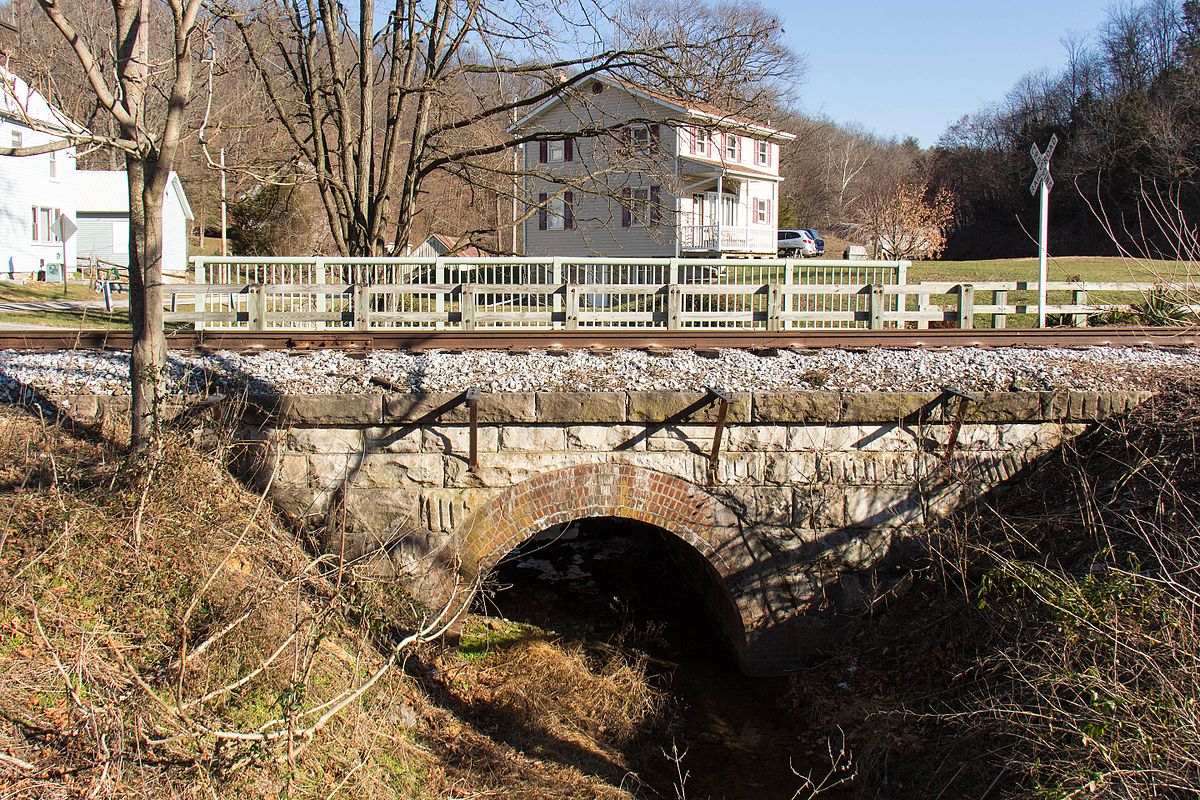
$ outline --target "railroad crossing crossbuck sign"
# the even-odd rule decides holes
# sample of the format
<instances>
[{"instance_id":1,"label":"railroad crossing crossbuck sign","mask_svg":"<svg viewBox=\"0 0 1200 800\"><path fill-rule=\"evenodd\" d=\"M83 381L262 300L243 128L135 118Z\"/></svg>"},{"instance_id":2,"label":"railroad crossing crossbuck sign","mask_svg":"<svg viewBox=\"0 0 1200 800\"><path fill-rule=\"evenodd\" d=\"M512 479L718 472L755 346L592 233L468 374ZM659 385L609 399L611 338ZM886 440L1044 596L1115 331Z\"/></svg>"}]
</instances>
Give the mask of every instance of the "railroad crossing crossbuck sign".
<instances>
[{"instance_id":1,"label":"railroad crossing crossbuck sign","mask_svg":"<svg viewBox=\"0 0 1200 800\"><path fill-rule=\"evenodd\" d=\"M1048 191L1053 188L1054 181L1050 171L1050 161L1058 142L1057 134L1053 134L1043 155L1035 143L1031 145L1031 156L1037 168L1037 172L1030 186L1030 193L1036 195L1040 187L1044 182Z\"/></svg>"}]
</instances>

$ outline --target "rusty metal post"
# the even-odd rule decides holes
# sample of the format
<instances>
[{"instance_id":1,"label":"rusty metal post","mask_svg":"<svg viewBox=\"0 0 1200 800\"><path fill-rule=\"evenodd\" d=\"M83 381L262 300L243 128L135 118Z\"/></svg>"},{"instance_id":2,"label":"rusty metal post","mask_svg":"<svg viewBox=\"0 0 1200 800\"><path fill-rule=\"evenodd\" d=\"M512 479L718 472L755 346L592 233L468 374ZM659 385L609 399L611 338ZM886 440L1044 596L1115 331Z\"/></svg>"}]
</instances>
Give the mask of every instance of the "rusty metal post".
<instances>
[{"instance_id":1,"label":"rusty metal post","mask_svg":"<svg viewBox=\"0 0 1200 800\"><path fill-rule=\"evenodd\" d=\"M719 402L716 422L708 470L710 483L715 482L717 472L724 429L731 400L731 395L725 390L713 387L708 389L710 395L715 396Z\"/></svg>"},{"instance_id":2,"label":"rusty metal post","mask_svg":"<svg viewBox=\"0 0 1200 800\"><path fill-rule=\"evenodd\" d=\"M465 398L468 407L469 427L469 441L468 464L470 470L474 471L478 465L478 404L481 391L477 388L473 387L466 390Z\"/></svg>"}]
</instances>

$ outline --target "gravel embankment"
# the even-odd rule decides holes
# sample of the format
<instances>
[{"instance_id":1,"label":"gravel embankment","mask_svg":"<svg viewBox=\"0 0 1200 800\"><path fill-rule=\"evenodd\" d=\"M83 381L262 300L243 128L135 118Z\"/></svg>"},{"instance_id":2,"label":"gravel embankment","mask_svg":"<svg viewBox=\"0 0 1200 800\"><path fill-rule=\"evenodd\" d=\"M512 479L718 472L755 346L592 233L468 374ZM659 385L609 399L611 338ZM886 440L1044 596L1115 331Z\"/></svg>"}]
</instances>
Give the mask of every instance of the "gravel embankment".
<instances>
[{"instance_id":1,"label":"gravel embankment","mask_svg":"<svg viewBox=\"0 0 1200 800\"><path fill-rule=\"evenodd\" d=\"M459 391L474 385L487 391L693 390L719 386L733 391L831 389L851 391L933 391L949 386L966 390L1153 389L1173 381L1200 379L1200 351L1097 347L1068 350L1035 349L857 350L782 351L770 356L742 350L720 350L713 358L687 351L667 351L661 354L637 350L512 353L497 351L350 354L338 351L311 353L268 352L252 354L224 352L210 355L172 354L168 368L171 392L238 391L292 393L354 393L382 391L370 378L374 376L414 391ZM128 394L128 357L120 353L66 352L36 354L0 350L0 396L13 395L23 386L54 394Z\"/></svg>"}]
</instances>

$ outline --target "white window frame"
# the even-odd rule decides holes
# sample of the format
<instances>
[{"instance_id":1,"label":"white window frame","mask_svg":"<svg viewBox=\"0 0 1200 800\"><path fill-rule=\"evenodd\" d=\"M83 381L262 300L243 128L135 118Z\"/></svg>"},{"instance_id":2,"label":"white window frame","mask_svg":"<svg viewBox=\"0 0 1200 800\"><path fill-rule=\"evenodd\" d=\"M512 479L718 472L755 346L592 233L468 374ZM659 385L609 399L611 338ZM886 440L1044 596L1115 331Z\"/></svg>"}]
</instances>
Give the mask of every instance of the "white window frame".
<instances>
[{"instance_id":1,"label":"white window frame","mask_svg":"<svg viewBox=\"0 0 1200 800\"><path fill-rule=\"evenodd\" d=\"M756 220L758 224L765 225L770 223L769 216L769 200L765 199L755 199Z\"/></svg>"},{"instance_id":2,"label":"white window frame","mask_svg":"<svg viewBox=\"0 0 1200 800\"><path fill-rule=\"evenodd\" d=\"M770 162L770 142L766 140L758 140L756 150L756 164L760 166L767 166Z\"/></svg>"},{"instance_id":3,"label":"white window frame","mask_svg":"<svg viewBox=\"0 0 1200 800\"><path fill-rule=\"evenodd\" d=\"M737 216L737 211L739 204L739 198L731 194L723 194L721 200L721 225L729 227L735 227L738 225Z\"/></svg>"},{"instance_id":4,"label":"white window frame","mask_svg":"<svg viewBox=\"0 0 1200 800\"><path fill-rule=\"evenodd\" d=\"M629 206L630 214L630 227L649 227L651 222L651 190L647 187L637 187L630 190Z\"/></svg>"},{"instance_id":5,"label":"white window frame","mask_svg":"<svg viewBox=\"0 0 1200 800\"><path fill-rule=\"evenodd\" d=\"M547 163L564 163L566 159L566 153L565 140L560 139L556 140L550 140L547 144L547 148L546 159Z\"/></svg>"},{"instance_id":6,"label":"white window frame","mask_svg":"<svg viewBox=\"0 0 1200 800\"><path fill-rule=\"evenodd\" d=\"M23 136L21 131L17 130L13 130L11 133L11 144L12 148L17 149L21 148L23 145Z\"/></svg>"},{"instance_id":7,"label":"white window frame","mask_svg":"<svg viewBox=\"0 0 1200 800\"><path fill-rule=\"evenodd\" d=\"M48 152L49 158L49 177L52 179L58 179L57 151L52 150Z\"/></svg>"},{"instance_id":8,"label":"white window frame","mask_svg":"<svg viewBox=\"0 0 1200 800\"><path fill-rule=\"evenodd\" d=\"M726 139L725 144L725 156L728 161L737 162L740 160L741 150L741 138L739 135L727 132L725 135Z\"/></svg>"},{"instance_id":9,"label":"white window frame","mask_svg":"<svg viewBox=\"0 0 1200 800\"><path fill-rule=\"evenodd\" d=\"M31 238L33 242L44 243L61 243L61 237L54 229L54 224L61 216L61 210L47 207L31 206L32 218Z\"/></svg>"},{"instance_id":10,"label":"white window frame","mask_svg":"<svg viewBox=\"0 0 1200 800\"><path fill-rule=\"evenodd\" d=\"M564 196L561 193L548 199L546 205L546 230L560 231L565 229L565 219L566 205Z\"/></svg>"}]
</instances>

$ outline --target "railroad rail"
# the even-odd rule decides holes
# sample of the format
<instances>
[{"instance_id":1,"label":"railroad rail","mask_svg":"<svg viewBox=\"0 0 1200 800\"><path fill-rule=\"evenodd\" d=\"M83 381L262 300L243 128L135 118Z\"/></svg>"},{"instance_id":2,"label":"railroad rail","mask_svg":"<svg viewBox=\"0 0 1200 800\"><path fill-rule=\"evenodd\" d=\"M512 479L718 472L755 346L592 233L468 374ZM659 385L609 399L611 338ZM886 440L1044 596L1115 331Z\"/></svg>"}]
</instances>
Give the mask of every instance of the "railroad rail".
<instances>
[{"instance_id":1,"label":"railroad rail","mask_svg":"<svg viewBox=\"0 0 1200 800\"><path fill-rule=\"evenodd\" d=\"M167 333L167 345L172 350L194 352L271 350L457 350L684 349L700 350L726 348L749 349L889 348L1012 347L1071 348L1098 346L1189 348L1200 346L1200 327L1112 327L1096 328L873 330L806 329L787 331L735 330L672 331L660 330L589 330L459 331L236 331L174 330ZM129 350L132 334L126 330L86 329L0 330L0 348L26 351L81 350Z\"/></svg>"}]
</instances>

